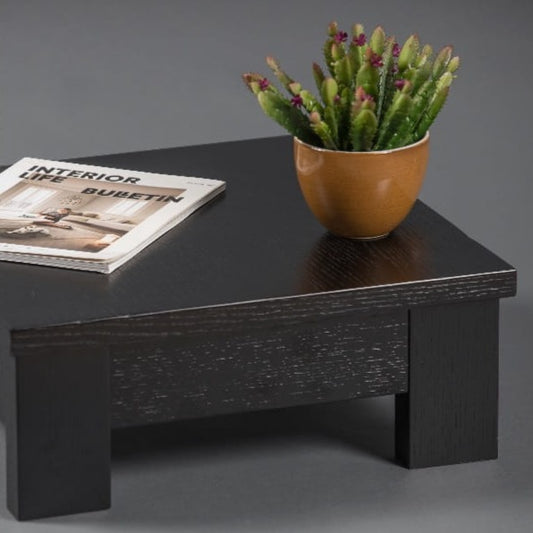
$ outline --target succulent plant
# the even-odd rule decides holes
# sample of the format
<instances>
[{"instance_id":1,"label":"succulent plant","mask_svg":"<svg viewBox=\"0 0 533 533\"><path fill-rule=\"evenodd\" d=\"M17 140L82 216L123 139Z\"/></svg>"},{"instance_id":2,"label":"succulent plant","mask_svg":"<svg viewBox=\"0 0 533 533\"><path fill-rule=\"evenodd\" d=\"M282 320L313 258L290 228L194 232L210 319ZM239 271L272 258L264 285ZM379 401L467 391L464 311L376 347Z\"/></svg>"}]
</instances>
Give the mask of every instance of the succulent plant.
<instances>
[{"instance_id":1,"label":"succulent plant","mask_svg":"<svg viewBox=\"0 0 533 533\"><path fill-rule=\"evenodd\" d=\"M280 90L266 77L257 73L245 73L242 80L256 97L265 114L282 126L292 135L309 144L333 150L354 151L371 151L398 148L422 139L445 103L455 73L459 66L459 57L453 55L452 46L445 46L433 59L433 49L428 45L421 47L418 35L411 35L400 48L394 37L388 37L381 26L376 27L368 39L361 24L353 25L350 40L347 32L339 30L336 21L328 25L328 35L323 48L326 71L317 63L313 63L313 75L320 97L315 96L290 77L273 57L267 57L266 62L285 91Z\"/></svg>"}]
</instances>

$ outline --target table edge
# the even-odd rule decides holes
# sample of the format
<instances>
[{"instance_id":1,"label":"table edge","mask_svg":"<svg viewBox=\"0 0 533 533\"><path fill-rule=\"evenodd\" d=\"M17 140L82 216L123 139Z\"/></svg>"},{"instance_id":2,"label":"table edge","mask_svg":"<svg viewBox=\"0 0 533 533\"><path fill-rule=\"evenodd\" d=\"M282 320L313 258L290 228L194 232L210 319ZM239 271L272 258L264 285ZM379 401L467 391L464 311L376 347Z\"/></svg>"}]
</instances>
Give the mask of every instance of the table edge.
<instances>
[{"instance_id":1,"label":"table edge","mask_svg":"<svg viewBox=\"0 0 533 533\"><path fill-rule=\"evenodd\" d=\"M510 269L496 272L393 284L333 291L218 304L213 305L103 318L10 330L12 350L22 355L33 347L42 346L45 342L59 345L80 343L80 335L85 335L95 344L127 342L127 336L132 327L145 329L148 337L171 334L176 324L193 324L198 321L219 325L225 321L232 324L245 321L245 326L253 327L254 321L262 327L286 317L286 323L290 326L290 321L326 319L350 313L364 313L368 314L385 313L402 308L408 308L511 297L516 294L516 269ZM168 330L164 330L166 321Z\"/></svg>"}]
</instances>

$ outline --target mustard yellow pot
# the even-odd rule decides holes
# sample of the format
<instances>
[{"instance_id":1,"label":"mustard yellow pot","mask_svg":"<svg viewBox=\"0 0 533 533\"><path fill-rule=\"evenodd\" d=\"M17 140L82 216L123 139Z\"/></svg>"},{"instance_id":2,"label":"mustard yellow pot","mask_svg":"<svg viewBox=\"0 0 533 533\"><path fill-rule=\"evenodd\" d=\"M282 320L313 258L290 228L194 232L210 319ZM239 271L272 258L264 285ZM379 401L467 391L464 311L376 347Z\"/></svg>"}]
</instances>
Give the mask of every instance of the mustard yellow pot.
<instances>
[{"instance_id":1,"label":"mustard yellow pot","mask_svg":"<svg viewBox=\"0 0 533 533\"><path fill-rule=\"evenodd\" d=\"M299 184L306 202L314 215L322 225L335 235L354 239L367 240L385 237L403 221L415 203L423 182L429 154L429 132L424 138L414 144L390 150L367 152L350 152L329 150L311 146L294 137L294 158Z\"/></svg>"}]
</instances>

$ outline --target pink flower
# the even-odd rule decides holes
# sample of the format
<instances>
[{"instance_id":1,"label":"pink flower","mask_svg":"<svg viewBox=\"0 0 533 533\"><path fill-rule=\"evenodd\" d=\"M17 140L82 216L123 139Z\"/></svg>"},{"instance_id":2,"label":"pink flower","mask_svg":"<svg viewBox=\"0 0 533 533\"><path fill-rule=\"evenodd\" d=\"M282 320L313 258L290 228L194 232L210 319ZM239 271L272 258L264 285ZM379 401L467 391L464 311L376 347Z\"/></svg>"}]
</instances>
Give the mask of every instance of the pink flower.
<instances>
[{"instance_id":1,"label":"pink flower","mask_svg":"<svg viewBox=\"0 0 533 533\"><path fill-rule=\"evenodd\" d=\"M377 54L373 53L370 59L371 65L374 67L382 67L383 65L383 61L381 56Z\"/></svg>"},{"instance_id":2,"label":"pink flower","mask_svg":"<svg viewBox=\"0 0 533 533\"><path fill-rule=\"evenodd\" d=\"M372 96L370 94L366 93L362 86L359 86L356 91L356 99L362 102L365 101L372 101L374 100Z\"/></svg>"},{"instance_id":3,"label":"pink flower","mask_svg":"<svg viewBox=\"0 0 533 533\"><path fill-rule=\"evenodd\" d=\"M334 97L334 102L337 103L341 100L341 98L337 93Z\"/></svg>"},{"instance_id":4,"label":"pink flower","mask_svg":"<svg viewBox=\"0 0 533 533\"><path fill-rule=\"evenodd\" d=\"M352 42L357 46L362 46L366 44L366 35L363 33L360 34L360 35L356 37L354 35Z\"/></svg>"},{"instance_id":5,"label":"pink flower","mask_svg":"<svg viewBox=\"0 0 533 533\"><path fill-rule=\"evenodd\" d=\"M399 71L398 65L394 64L391 70L392 73L395 74Z\"/></svg>"},{"instance_id":6,"label":"pink flower","mask_svg":"<svg viewBox=\"0 0 533 533\"><path fill-rule=\"evenodd\" d=\"M259 87L261 91L263 91L267 89L270 85L270 82L265 78L264 78L259 81Z\"/></svg>"},{"instance_id":7,"label":"pink flower","mask_svg":"<svg viewBox=\"0 0 533 533\"><path fill-rule=\"evenodd\" d=\"M341 43L346 41L348 37L348 35L346 32L340 31L335 34L334 39L337 43Z\"/></svg>"},{"instance_id":8,"label":"pink flower","mask_svg":"<svg viewBox=\"0 0 533 533\"><path fill-rule=\"evenodd\" d=\"M297 95L291 99L291 104L295 107L299 107L303 105L303 100L301 96Z\"/></svg>"},{"instance_id":9,"label":"pink flower","mask_svg":"<svg viewBox=\"0 0 533 533\"><path fill-rule=\"evenodd\" d=\"M398 43L395 43L393 46L392 53L393 57L398 57L400 54L400 47Z\"/></svg>"},{"instance_id":10,"label":"pink flower","mask_svg":"<svg viewBox=\"0 0 533 533\"><path fill-rule=\"evenodd\" d=\"M394 84L397 89L402 90L404 87L406 83L406 80L404 79L399 79L395 81Z\"/></svg>"}]
</instances>

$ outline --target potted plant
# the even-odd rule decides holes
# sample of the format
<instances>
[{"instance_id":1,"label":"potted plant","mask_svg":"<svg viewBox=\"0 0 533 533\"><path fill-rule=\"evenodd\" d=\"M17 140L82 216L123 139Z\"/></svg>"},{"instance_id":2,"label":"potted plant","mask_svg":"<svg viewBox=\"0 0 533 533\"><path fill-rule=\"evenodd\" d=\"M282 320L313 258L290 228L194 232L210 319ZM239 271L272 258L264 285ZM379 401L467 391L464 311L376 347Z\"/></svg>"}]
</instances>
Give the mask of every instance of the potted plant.
<instances>
[{"instance_id":1,"label":"potted plant","mask_svg":"<svg viewBox=\"0 0 533 533\"><path fill-rule=\"evenodd\" d=\"M274 58L268 56L266 62L288 94L284 95L269 79L258 73L243 73L243 81L256 97L263 111L294 136L294 153L297 176L304 198L317 219L335 235L356 239L374 239L384 237L402 222L412 207L419 193L425 173L429 151L429 128L442 108L459 65L459 58L452 55L452 46L445 46L435 57L430 45L421 46L417 35L411 35L401 46L378 25L368 39L361 24L354 24L350 37L333 22L328 26L328 35L323 50L327 72L313 62L313 73L319 98L291 78Z\"/></svg>"}]
</instances>

